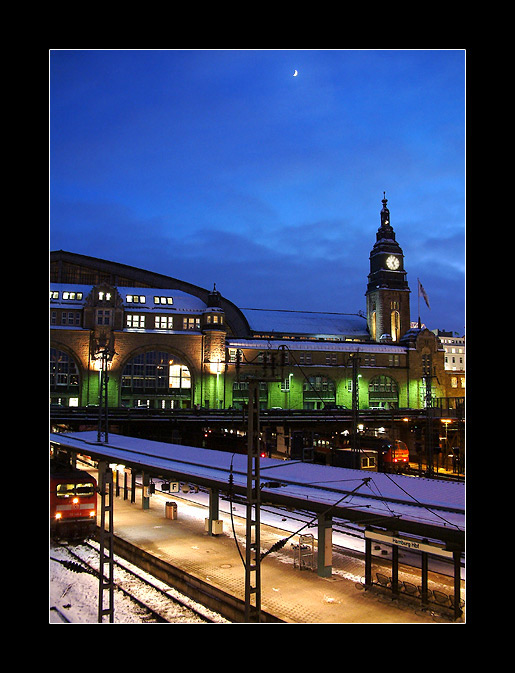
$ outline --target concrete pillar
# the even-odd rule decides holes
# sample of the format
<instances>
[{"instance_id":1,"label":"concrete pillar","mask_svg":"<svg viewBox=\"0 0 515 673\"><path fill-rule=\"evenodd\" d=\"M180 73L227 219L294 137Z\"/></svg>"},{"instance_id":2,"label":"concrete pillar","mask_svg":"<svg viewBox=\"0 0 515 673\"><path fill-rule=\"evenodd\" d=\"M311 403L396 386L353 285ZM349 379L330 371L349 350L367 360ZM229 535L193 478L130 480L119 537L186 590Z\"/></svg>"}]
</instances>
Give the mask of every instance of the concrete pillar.
<instances>
[{"instance_id":1,"label":"concrete pillar","mask_svg":"<svg viewBox=\"0 0 515 673\"><path fill-rule=\"evenodd\" d=\"M318 517L318 543L317 566L318 575L321 577L331 577L332 573L332 517L327 514L320 514Z\"/></svg>"},{"instance_id":2,"label":"concrete pillar","mask_svg":"<svg viewBox=\"0 0 515 673\"><path fill-rule=\"evenodd\" d=\"M207 524L207 531L210 536L214 535L213 530L213 521L217 521L219 518L219 491L215 489L209 489L209 516Z\"/></svg>"},{"instance_id":3,"label":"concrete pillar","mask_svg":"<svg viewBox=\"0 0 515 673\"><path fill-rule=\"evenodd\" d=\"M142 509L144 510L149 509L150 498L148 494L149 493L150 477L148 473L143 473L142 476L143 487L142 490Z\"/></svg>"},{"instance_id":4,"label":"concrete pillar","mask_svg":"<svg viewBox=\"0 0 515 673\"><path fill-rule=\"evenodd\" d=\"M372 540L368 536L365 540L365 587L369 588L372 584Z\"/></svg>"}]
</instances>

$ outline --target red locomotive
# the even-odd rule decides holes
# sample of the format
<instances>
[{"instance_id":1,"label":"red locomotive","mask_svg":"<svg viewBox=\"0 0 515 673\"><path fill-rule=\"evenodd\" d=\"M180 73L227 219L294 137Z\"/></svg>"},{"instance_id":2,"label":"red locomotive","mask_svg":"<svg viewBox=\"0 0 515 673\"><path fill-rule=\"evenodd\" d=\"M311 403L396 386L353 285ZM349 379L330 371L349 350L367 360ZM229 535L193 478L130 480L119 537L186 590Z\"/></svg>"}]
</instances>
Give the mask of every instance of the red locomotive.
<instances>
[{"instance_id":1,"label":"red locomotive","mask_svg":"<svg viewBox=\"0 0 515 673\"><path fill-rule=\"evenodd\" d=\"M97 498L97 482L90 474L82 470L51 460L50 473L50 531L52 539L69 540L83 540L90 536L94 533L96 526Z\"/></svg>"},{"instance_id":2,"label":"red locomotive","mask_svg":"<svg viewBox=\"0 0 515 673\"><path fill-rule=\"evenodd\" d=\"M382 460L384 465L387 465L393 468L397 468L409 465L409 450L406 444L403 441L395 439L390 445L387 451L383 455Z\"/></svg>"}]
</instances>

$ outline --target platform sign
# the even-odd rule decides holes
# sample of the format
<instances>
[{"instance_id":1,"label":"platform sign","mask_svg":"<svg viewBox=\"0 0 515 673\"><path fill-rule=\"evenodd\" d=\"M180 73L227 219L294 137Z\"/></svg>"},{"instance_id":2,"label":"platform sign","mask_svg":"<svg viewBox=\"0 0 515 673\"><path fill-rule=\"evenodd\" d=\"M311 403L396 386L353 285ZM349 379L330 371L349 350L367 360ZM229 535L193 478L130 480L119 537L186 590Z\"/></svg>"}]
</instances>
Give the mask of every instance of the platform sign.
<instances>
[{"instance_id":1,"label":"platform sign","mask_svg":"<svg viewBox=\"0 0 515 673\"><path fill-rule=\"evenodd\" d=\"M423 542L410 538L405 538L401 536L396 536L392 534L366 530L365 533L365 537L370 539L404 548L409 550L425 552L452 559L453 555L453 551L448 551L441 545L434 543Z\"/></svg>"}]
</instances>

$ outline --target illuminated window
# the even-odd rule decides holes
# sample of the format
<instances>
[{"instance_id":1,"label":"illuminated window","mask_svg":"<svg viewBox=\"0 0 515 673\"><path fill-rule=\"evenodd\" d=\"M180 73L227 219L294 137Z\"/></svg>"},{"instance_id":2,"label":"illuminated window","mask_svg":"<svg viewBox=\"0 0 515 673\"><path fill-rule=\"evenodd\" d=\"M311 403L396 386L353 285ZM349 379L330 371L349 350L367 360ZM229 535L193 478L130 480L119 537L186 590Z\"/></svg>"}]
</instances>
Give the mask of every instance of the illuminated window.
<instances>
[{"instance_id":1,"label":"illuminated window","mask_svg":"<svg viewBox=\"0 0 515 673\"><path fill-rule=\"evenodd\" d=\"M169 329L169 330L173 329L173 316L155 316L155 326L154 324L155 329Z\"/></svg>"},{"instance_id":2,"label":"illuminated window","mask_svg":"<svg viewBox=\"0 0 515 673\"><path fill-rule=\"evenodd\" d=\"M125 300L129 303L146 303L146 296L142 295L127 295Z\"/></svg>"},{"instance_id":3,"label":"illuminated window","mask_svg":"<svg viewBox=\"0 0 515 673\"><path fill-rule=\"evenodd\" d=\"M189 396L191 389L191 375L188 367L180 362L176 356L168 352L156 351L149 351L135 356L125 365L122 374L122 392L127 395L139 393L143 391L151 395L155 394L159 396L181 394L181 391L187 391Z\"/></svg>"},{"instance_id":4,"label":"illuminated window","mask_svg":"<svg viewBox=\"0 0 515 673\"><path fill-rule=\"evenodd\" d=\"M137 328L141 329L145 328L145 316L136 314L126 314L126 328Z\"/></svg>"},{"instance_id":5,"label":"illuminated window","mask_svg":"<svg viewBox=\"0 0 515 673\"><path fill-rule=\"evenodd\" d=\"M56 493L57 497L68 498L77 495L85 497L91 497L95 492L94 483L66 483L57 485Z\"/></svg>"},{"instance_id":6,"label":"illuminated window","mask_svg":"<svg viewBox=\"0 0 515 673\"><path fill-rule=\"evenodd\" d=\"M189 329L190 330L199 330L200 328L200 318L183 318L183 329L185 330Z\"/></svg>"},{"instance_id":7,"label":"illuminated window","mask_svg":"<svg viewBox=\"0 0 515 673\"><path fill-rule=\"evenodd\" d=\"M391 334L393 342L399 340L400 322L400 316L399 311L395 310L391 312Z\"/></svg>"},{"instance_id":8,"label":"illuminated window","mask_svg":"<svg viewBox=\"0 0 515 673\"><path fill-rule=\"evenodd\" d=\"M83 295L82 292L75 292L63 291L62 295L62 299L65 300L81 300ZM59 297L54 297L57 298Z\"/></svg>"},{"instance_id":9,"label":"illuminated window","mask_svg":"<svg viewBox=\"0 0 515 673\"><path fill-rule=\"evenodd\" d=\"M427 354L423 354L425 355L422 355L422 375L425 376L430 376L431 374L431 355Z\"/></svg>"},{"instance_id":10,"label":"illuminated window","mask_svg":"<svg viewBox=\"0 0 515 673\"><path fill-rule=\"evenodd\" d=\"M169 389L187 389L191 388L191 379L189 370L186 366L182 365L171 365L169 369Z\"/></svg>"}]
</instances>

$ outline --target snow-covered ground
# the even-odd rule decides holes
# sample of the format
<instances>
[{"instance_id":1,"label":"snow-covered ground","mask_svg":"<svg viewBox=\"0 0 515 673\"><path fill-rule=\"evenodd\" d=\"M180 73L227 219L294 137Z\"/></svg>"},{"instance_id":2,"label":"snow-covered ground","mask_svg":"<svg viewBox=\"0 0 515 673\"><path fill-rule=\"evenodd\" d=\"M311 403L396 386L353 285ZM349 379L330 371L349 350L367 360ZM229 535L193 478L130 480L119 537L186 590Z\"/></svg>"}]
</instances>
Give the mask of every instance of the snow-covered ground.
<instances>
[{"instance_id":1,"label":"snow-covered ground","mask_svg":"<svg viewBox=\"0 0 515 673\"><path fill-rule=\"evenodd\" d=\"M97 578L90 574L72 572L56 561L50 559L50 582L49 591L50 623L66 623L59 613L63 614L67 621L71 623L84 624L97 623L98 599L99 583ZM119 592L115 592L114 605L115 623L144 623L141 609L134 604L130 599ZM70 560L64 548L51 548L50 553L51 558ZM57 608L58 612L52 609Z\"/></svg>"},{"instance_id":2,"label":"snow-covered ground","mask_svg":"<svg viewBox=\"0 0 515 673\"><path fill-rule=\"evenodd\" d=\"M99 582L97 577L87 572L75 572L59 562L72 560L78 567L82 565L68 553L68 546L56 546L52 545L50 549L50 623L98 623ZM151 583L152 588L147 583L131 577L131 593L135 593L145 604L156 606L156 600L160 607L160 612L172 623L192 624L206 622L193 612L188 610L187 606L200 612L216 623L230 623L221 616L195 602L156 578L135 567L124 559L120 559L124 568L134 569L138 575ZM114 623L151 623L146 612L122 593L114 590ZM70 546L70 550L74 551L86 561L98 569L98 544L94 550L83 545ZM177 598L180 603L175 603L158 594L152 587L164 590L173 598ZM125 572L115 567L115 581ZM107 622L108 618L104 615L103 622ZM108 606L105 598L104 607Z\"/></svg>"}]
</instances>

